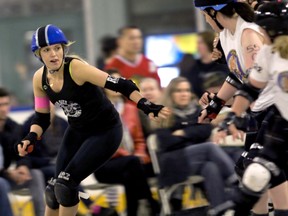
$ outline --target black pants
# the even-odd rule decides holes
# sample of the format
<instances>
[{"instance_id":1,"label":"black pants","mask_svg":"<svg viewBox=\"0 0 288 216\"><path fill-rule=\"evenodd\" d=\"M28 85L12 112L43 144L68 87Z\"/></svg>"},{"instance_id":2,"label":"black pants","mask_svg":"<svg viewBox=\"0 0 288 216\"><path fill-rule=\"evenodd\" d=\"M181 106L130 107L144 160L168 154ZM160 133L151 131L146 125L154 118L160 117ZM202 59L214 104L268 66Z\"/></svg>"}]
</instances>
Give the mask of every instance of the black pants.
<instances>
[{"instance_id":1,"label":"black pants","mask_svg":"<svg viewBox=\"0 0 288 216\"><path fill-rule=\"evenodd\" d=\"M275 163L280 169L285 169L287 165L287 157L286 159L287 154L286 153L288 149L288 121L284 119L278 114L276 114L272 120L271 120L264 138L264 148L260 151L259 156L264 158Z\"/></svg>"},{"instance_id":2,"label":"black pants","mask_svg":"<svg viewBox=\"0 0 288 216\"><path fill-rule=\"evenodd\" d=\"M80 184L81 181L101 167L114 153L118 148L122 138L122 125L119 123L113 127L105 131L100 132L88 133L80 132L70 127L68 127L66 131L61 145L58 154L56 165L56 173L55 178L57 178L60 172L63 171L70 174L70 179L72 179L76 184Z\"/></svg>"},{"instance_id":3,"label":"black pants","mask_svg":"<svg viewBox=\"0 0 288 216\"><path fill-rule=\"evenodd\" d=\"M134 156L125 156L111 159L107 163L94 173L96 178L100 182L105 183L120 184L125 187L125 191L127 203L127 216L133 216L137 215L138 200L142 199L146 199L151 202L152 200L151 192L146 179L145 172L141 163L138 157Z\"/></svg>"},{"instance_id":4,"label":"black pants","mask_svg":"<svg viewBox=\"0 0 288 216\"><path fill-rule=\"evenodd\" d=\"M275 115L279 111L273 106L272 106L263 111L255 113L251 112L251 114L257 125L258 131L250 132L248 132L246 137L245 144L245 151L249 153L248 154L245 158L241 156L239 160L236 163L236 164L235 168L239 176L242 177L245 168L250 164L251 164L253 159L258 156L258 155L260 151L259 149L252 149L251 151L250 147L253 143L257 143L261 145L264 145L265 134L271 125ZM272 179L270 183L270 188L273 188L281 184L286 181L285 170L287 169L284 169L279 176L272 176Z\"/></svg>"},{"instance_id":5,"label":"black pants","mask_svg":"<svg viewBox=\"0 0 288 216\"><path fill-rule=\"evenodd\" d=\"M287 164L286 152L288 147L288 121L282 118L277 109L274 107L275 111L273 117L269 121L269 125L268 123L267 129L263 135L264 136L264 140L263 144L264 148L260 150L257 156L266 160L274 163L278 168L283 170L286 168ZM237 216L244 215L243 212L244 211L248 212L252 207L259 199L260 195L256 195L250 194L244 191L238 190L239 194L234 200L237 205L236 211L235 215ZM272 181L274 177L272 174Z\"/></svg>"},{"instance_id":6,"label":"black pants","mask_svg":"<svg viewBox=\"0 0 288 216\"><path fill-rule=\"evenodd\" d=\"M273 129L278 123L274 121L278 121L275 119L278 118L283 119L277 114L279 114L277 108L273 106L271 106L265 111L257 115L256 118L257 121L259 126L259 130L257 134L256 141L254 142L258 143L263 144L266 146L264 150L261 151L265 151L265 155L270 154L270 152L274 152L276 150L272 150L271 151L271 147L269 147L270 143L269 140L267 143L267 137L266 140L266 145L265 142L266 130L268 135L268 133L276 133L275 136L278 136L277 133L281 133L281 128L278 132L277 130L279 129ZM285 172L287 166L284 165L285 157L283 157L281 162L279 163L283 164L278 166L283 168L280 169L282 169L280 175L276 176L272 176L272 178L270 184L270 188L273 188L281 184L286 181L286 177ZM281 146L284 148L282 149L285 153L285 146ZM276 131L272 132L272 130ZM272 147L272 149L274 149L274 147ZM257 154L254 155L257 156ZM268 156L263 156L266 157Z\"/></svg>"}]
</instances>

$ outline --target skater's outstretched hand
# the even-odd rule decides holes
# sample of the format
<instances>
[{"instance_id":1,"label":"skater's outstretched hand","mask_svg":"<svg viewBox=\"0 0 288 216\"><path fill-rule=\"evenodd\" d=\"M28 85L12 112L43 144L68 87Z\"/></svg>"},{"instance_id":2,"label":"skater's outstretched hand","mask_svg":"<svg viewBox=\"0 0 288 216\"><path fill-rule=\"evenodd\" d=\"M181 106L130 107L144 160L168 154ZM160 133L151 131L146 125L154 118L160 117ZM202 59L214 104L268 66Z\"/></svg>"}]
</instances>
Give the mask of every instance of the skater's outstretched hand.
<instances>
[{"instance_id":1,"label":"skater's outstretched hand","mask_svg":"<svg viewBox=\"0 0 288 216\"><path fill-rule=\"evenodd\" d=\"M149 118L152 120L157 121L159 121L159 119L167 119L171 114L171 110L167 107L162 107L159 113L158 112L158 116L154 116L156 115L152 113L149 114Z\"/></svg>"},{"instance_id":2,"label":"skater's outstretched hand","mask_svg":"<svg viewBox=\"0 0 288 216\"><path fill-rule=\"evenodd\" d=\"M218 127L218 132L214 135L213 140L214 142L218 143L222 140L228 135L232 135L233 140L239 139L244 140L244 132L240 129L244 129L246 125L246 120L245 118L237 117L234 112L230 112L223 121L223 122L220 123Z\"/></svg>"},{"instance_id":3,"label":"skater's outstretched hand","mask_svg":"<svg viewBox=\"0 0 288 216\"><path fill-rule=\"evenodd\" d=\"M137 107L143 111L146 115L148 115L151 120L153 120L157 121L160 119L166 119L170 114L171 116L171 112L169 108L165 107L162 105L158 105L153 103L149 101L145 98L142 98L138 101L137 106Z\"/></svg>"}]
</instances>

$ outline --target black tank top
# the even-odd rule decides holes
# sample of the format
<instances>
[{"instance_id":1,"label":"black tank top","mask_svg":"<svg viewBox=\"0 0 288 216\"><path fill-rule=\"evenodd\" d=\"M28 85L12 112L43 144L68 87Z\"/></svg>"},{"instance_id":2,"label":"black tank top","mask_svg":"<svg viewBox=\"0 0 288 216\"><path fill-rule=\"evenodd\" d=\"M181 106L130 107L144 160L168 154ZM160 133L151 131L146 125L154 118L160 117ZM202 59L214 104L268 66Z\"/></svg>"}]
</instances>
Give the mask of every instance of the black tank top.
<instances>
[{"instance_id":1,"label":"black tank top","mask_svg":"<svg viewBox=\"0 0 288 216\"><path fill-rule=\"evenodd\" d=\"M80 86L75 83L71 76L69 69L70 64L73 59L66 56L64 66L64 77L63 86L60 92L54 92L49 85L47 77L47 69L48 68L44 67L42 78L42 88L46 93L52 103L62 108L65 114L68 118L68 121L71 127L79 130L90 131L102 131L112 127L116 124L120 122L120 119L118 113L112 104L104 94L102 90L98 87L92 84L87 82Z\"/></svg>"}]
</instances>

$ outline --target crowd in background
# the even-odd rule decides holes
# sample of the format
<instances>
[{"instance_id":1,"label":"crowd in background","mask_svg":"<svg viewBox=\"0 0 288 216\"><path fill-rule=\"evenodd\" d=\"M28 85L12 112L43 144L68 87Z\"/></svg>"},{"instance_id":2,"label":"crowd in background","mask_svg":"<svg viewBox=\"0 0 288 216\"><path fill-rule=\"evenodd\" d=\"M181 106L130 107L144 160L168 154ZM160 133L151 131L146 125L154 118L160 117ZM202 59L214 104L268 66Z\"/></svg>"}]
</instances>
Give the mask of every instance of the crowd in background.
<instances>
[{"instance_id":1,"label":"crowd in background","mask_svg":"<svg viewBox=\"0 0 288 216\"><path fill-rule=\"evenodd\" d=\"M133 79L138 85L144 97L157 104L162 103L173 109L173 116L161 125L154 124L129 101L125 100L120 94L108 90L103 91L116 108L122 119L124 133L121 146L110 161L94 173L97 180L104 183L115 183L124 185L127 202L127 212L128 216L136 215L139 203L143 200L147 200L153 214L159 213L160 205L152 197L147 179L154 176L151 162L146 143L147 137L156 131L159 136L160 144L166 152L172 150L175 160L166 161L163 171L165 174L165 166L179 171L179 175L167 176L163 181L174 182L174 178L184 179L189 175L200 175L204 177L203 187L212 206L216 206L226 201L225 188L233 174L233 159L225 153L225 149L213 144L210 140L212 129L211 125L196 125L198 114L201 109L198 103L198 99L204 91L217 92L228 72L228 67L213 62L211 58L215 34L209 30L198 34L197 47L199 59L195 59L191 56L185 56L179 64L180 74L178 78L173 79L166 89L161 88L160 80L157 74L157 66L142 54L143 41L141 30L135 26L120 28L118 37L105 37L102 41L102 57L95 62L99 68L116 77L122 76L128 79ZM66 121L55 114L55 108L51 104L51 125L43 137L37 144L32 154L24 158L17 157L14 145L19 140L28 132L32 116L28 118L23 125L19 125L8 117L11 101L9 92L3 88L0 92L1 136L0 163L1 161L0 194L1 209L0 213L9 216L13 215L7 192L20 188L28 187L31 192L35 216L44 216L44 202L43 197L38 195L44 193L45 184L53 177L55 169L55 158L67 125ZM181 194L173 196L171 203L176 210L181 209ZM84 200L87 207L94 213L98 211L91 200ZM185 155L186 160L176 160L179 154ZM232 147L233 154L239 152L238 147ZM15 169L8 169L11 163L16 164ZM184 122L188 122L185 127L180 125ZM228 169L223 169L224 165ZM201 145L194 144L205 143ZM213 177L213 181L209 180Z\"/></svg>"},{"instance_id":2,"label":"crowd in background","mask_svg":"<svg viewBox=\"0 0 288 216\"><path fill-rule=\"evenodd\" d=\"M157 215L160 210L160 203L152 197L148 179L155 176L147 145L147 139L152 133L157 135L157 143L161 153L160 161L162 176L159 180L162 185L169 185L183 181L189 176L198 175L204 178L200 186L209 201L210 206L214 208L226 202L229 196L226 189L235 183L234 165L243 151L243 146L234 146L232 140L228 141L223 145L214 144L212 138L215 127L222 121L225 114L225 108L211 124L198 124L198 116L202 109L198 102L204 92L217 93L229 72L227 65L212 61L213 43L216 34L211 31L200 32L197 36L197 52L199 59L189 54L185 55L179 65L180 74L170 82L166 88L161 88L161 81L157 73L157 66L143 54L143 41L141 29L136 26L127 26L120 29L117 36L103 38L101 45L102 56L95 61L97 67L116 77L121 76L134 81L138 86L142 95L155 104L162 104L172 109L172 115L164 121L158 122L151 122L143 112L137 110L136 106L128 100L123 98L121 94L110 90L103 90L103 94L107 96L121 116L123 127L123 137L120 147L111 159L93 174L98 181L104 183L120 184L124 186L127 204L127 216L136 216L140 203L145 202L149 206L151 215ZM20 158L16 153L14 145L27 133L32 116L21 126L8 117L11 103L10 93L5 88L0 88L0 216L12 216L13 214L7 193L20 188L28 188L31 193L35 216L44 216L44 192L47 181L54 176L55 166L55 160L63 134L67 126L67 122L55 114L54 108L51 104L51 125L43 137L37 144L32 154L24 158ZM173 209L179 211L182 207L182 200L183 188L174 193L170 202ZM92 214L97 215L98 210L92 200L85 200L85 204ZM11 164L15 165L12 169Z\"/></svg>"}]
</instances>

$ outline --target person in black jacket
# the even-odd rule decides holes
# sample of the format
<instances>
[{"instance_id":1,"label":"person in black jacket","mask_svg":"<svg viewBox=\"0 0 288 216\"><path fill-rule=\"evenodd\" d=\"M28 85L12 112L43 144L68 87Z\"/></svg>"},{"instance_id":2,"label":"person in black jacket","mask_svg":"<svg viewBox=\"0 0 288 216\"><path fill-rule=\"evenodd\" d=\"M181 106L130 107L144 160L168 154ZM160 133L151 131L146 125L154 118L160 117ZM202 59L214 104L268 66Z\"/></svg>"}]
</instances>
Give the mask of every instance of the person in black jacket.
<instances>
[{"instance_id":1,"label":"person in black jacket","mask_svg":"<svg viewBox=\"0 0 288 216\"><path fill-rule=\"evenodd\" d=\"M198 33L197 46L197 51L200 59L196 59L195 62L189 70L181 72L181 76L182 76L186 77L189 81L192 87L193 92L195 93L198 98L200 98L205 91L204 87L203 86L204 80L207 75L216 71L221 73L225 75L226 76L228 75L229 71L227 64L223 64L217 63L216 62L212 60L213 44L215 36L216 36L214 32L210 31L206 31Z\"/></svg>"},{"instance_id":2,"label":"person in black jacket","mask_svg":"<svg viewBox=\"0 0 288 216\"><path fill-rule=\"evenodd\" d=\"M0 157L3 160L2 167L0 163L0 188L4 190L7 193L1 193L0 201L5 202L0 204L0 215L10 216L12 212L9 204L7 204L8 199L7 194L11 189L16 189L21 188L28 187L31 193L34 209L34 214L37 216L44 216L44 196L38 196L43 194L45 189L44 184L43 175L39 170L35 169L30 169L28 161L25 159L20 159L14 150L14 146L21 137L21 126L7 116L10 110L10 95L8 91L4 88L0 88L0 145L2 149L2 155L0 152ZM9 168L11 164L17 161L16 168Z\"/></svg>"},{"instance_id":3,"label":"person in black jacket","mask_svg":"<svg viewBox=\"0 0 288 216\"><path fill-rule=\"evenodd\" d=\"M173 114L159 124L163 127L156 130L157 139L159 143L159 147L161 154L160 158L162 182L166 184L172 184L176 182L183 181L188 175L200 175L204 177L204 187L206 191L208 199L212 208L222 205L226 202L226 195L224 191L225 187L238 182L234 173L233 162L219 146L209 142L212 128L211 124L197 124L198 115L201 110L196 99L194 100L189 81L183 77L179 77L173 79L167 87L164 96L162 103L171 108Z\"/></svg>"}]
</instances>

